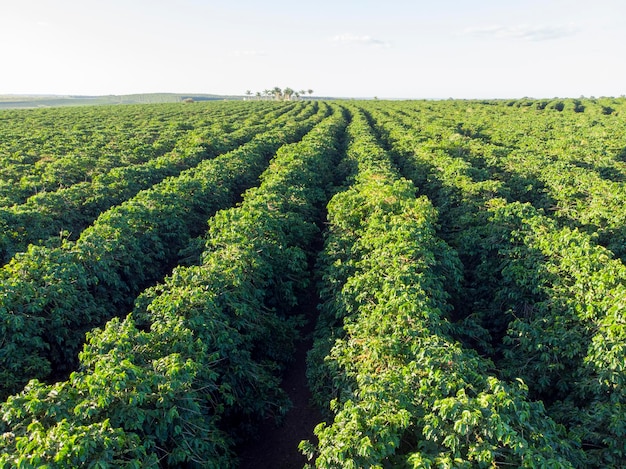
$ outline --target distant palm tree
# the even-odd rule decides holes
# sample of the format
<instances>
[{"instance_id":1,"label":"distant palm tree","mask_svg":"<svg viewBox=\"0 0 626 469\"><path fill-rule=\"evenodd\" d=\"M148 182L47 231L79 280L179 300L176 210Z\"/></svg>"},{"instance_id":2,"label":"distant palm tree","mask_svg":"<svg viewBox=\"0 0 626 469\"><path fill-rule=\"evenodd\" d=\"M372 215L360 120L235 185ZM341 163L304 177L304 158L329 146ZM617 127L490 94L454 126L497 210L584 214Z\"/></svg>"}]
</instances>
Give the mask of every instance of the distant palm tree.
<instances>
[{"instance_id":1,"label":"distant palm tree","mask_svg":"<svg viewBox=\"0 0 626 469\"><path fill-rule=\"evenodd\" d=\"M274 95L276 100L280 100L283 96L283 92L280 87L274 87L273 92Z\"/></svg>"},{"instance_id":2,"label":"distant palm tree","mask_svg":"<svg viewBox=\"0 0 626 469\"><path fill-rule=\"evenodd\" d=\"M309 95L312 95L314 91L312 89L308 89L308 91L307 91Z\"/></svg>"},{"instance_id":3,"label":"distant palm tree","mask_svg":"<svg viewBox=\"0 0 626 469\"><path fill-rule=\"evenodd\" d=\"M266 96L268 98L273 94L272 90L268 89L265 89L263 92L264 96Z\"/></svg>"},{"instance_id":4,"label":"distant palm tree","mask_svg":"<svg viewBox=\"0 0 626 469\"><path fill-rule=\"evenodd\" d=\"M246 93L246 94L248 97L252 95L252 94L251 90L247 90Z\"/></svg>"},{"instance_id":5,"label":"distant palm tree","mask_svg":"<svg viewBox=\"0 0 626 469\"><path fill-rule=\"evenodd\" d=\"M288 87L283 90L284 99L287 100L291 100L291 96L294 94L294 90Z\"/></svg>"},{"instance_id":6,"label":"distant palm tree","mask_svg":"<svg viewBox=\"0 0 626 469\"><path fill-rule=\"evenodd\" d=\"M258 99L259 101L261 97L261 93L257 91L256 94L257 101Z\"/></svg>"}]
</instances>

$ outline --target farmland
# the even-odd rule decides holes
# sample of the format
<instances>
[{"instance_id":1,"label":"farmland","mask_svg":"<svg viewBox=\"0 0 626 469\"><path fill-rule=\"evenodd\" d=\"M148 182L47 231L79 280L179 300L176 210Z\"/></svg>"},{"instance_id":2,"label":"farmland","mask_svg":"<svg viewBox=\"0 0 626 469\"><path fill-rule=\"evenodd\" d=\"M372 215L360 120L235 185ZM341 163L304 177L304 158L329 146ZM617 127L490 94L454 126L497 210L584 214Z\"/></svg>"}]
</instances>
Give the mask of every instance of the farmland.
<instances>
[{"instance_id":1,"label":"farmland","mask_svg":"<svg viewBox=\"0 0 626 469\"><path fill-rule=\"evenodd\" d=\"M279 425L292 406L280 379L293 367L306 367L309 388L322 419L294 451L313 467L593 467L626 467L626 98L466 101L246 101L99 106L0 111L0 446L0 467L238 467L240 447L264 437L258 430L269 421ZM314 330L306 361L293 360L306 323Z\"/></svg>"}]
</instances>

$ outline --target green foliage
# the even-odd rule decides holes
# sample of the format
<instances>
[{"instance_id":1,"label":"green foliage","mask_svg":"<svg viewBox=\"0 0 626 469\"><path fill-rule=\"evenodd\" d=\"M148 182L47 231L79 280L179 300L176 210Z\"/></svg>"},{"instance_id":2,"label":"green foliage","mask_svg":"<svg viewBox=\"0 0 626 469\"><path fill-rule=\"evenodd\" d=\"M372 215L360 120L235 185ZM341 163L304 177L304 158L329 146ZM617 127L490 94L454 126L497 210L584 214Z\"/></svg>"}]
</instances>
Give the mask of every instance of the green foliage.
<instances>
[{"instance_id":1,"label":"green foliage","mask_svg":"<svg viewBox=\"0 0 626 469\"><path fill-rule=\"evenodd\" d=\"M124 166L115 166L107 172L95 175L92 179L50 192L41 192L30 197L23 204L0 208L0 222L5 228L0 235L0 256L7 261L17 252L24 251L30 243L40 243L65 232L73 240L105 210L134 196L139 192L198 164L202 161L227 152L249 141L254 135L264 131L269 123L277 128L292 119L301 120L310 117L315 106L304 108L297 107L285 113L283 108L271 112L251 114L244 121L238 113L224 115L216 109L211 113L205 111L197 113L204 117L201 128L192 128L177 139L172 150L146 161ZM224 132L224 127L227 123L234 127L232 131Z\"/></svg>"},{"instance_id":2,"label":"green foliage","mask_svg":"<svg viewBox=\"0 0 626 469\"><path fill-rule=\"evenodd\" d=\"M207 160L175 177L169 178L104 213L73 242L64 240L60 247L45 247L31 246L27 252L17 255L0 272L0 292L3 297L0 319L6 339L0 343L0 396L16 391L31 378L45 378L52 371L66 371L72 368L83 342L84 332L127 310L138 293L148 285L162 278L171 262L175 263L179 251L188 245L192 237L201 234L206 221L216 210L231 205L244 189L253 185L269 159L282 144L296 139L322 117L324 110L304 120L277 127L254 137L250 142L212 160Z\"/></svg>"},{"instance_id":3,"label":"green foliage","mask_svg":"<svg viewBox=\"0 0 626 469\"><path fill-rule=\"evenodd\" d=\"M623 438L625 429L606 408L618 411L624 404L626 397L623 391L624 351L624 329L620 324L626 296L626 269L622 263L613 259L610 252L595 244L586 234L567 228L559 229L553 221L527 207L513 205L494 212L494 220L511 227L512 246L502 246L499 251L504 258L503 283L496 294L504 308L509 307L511 319L502 345L503 357L501 367L508 376L521 376L537 396L550 402L549 410L587 446L591 464L595 466L623 464L626 449ZM518 314L520 304L524 304L524 314Z\"/></svg>"},{"instance_id":4,"label":"green foliage","mask_svg":"<svg viewBox=\"0 0 626 469\"><path fill-rule=\"evenodd\" d=\"M303 318L299 314L301 297L317 282L320 314L306 372L316 401L326 415L315 431L318 442L301 442L300 449L317 467L623 467L626 463L625 374L626 194L624 98L534 100L313 103L254 102L2 112L0 118L0 253L5 262L0 272L0 392L7 400L0 405L0 467L235 467L237 448L267 419L279 422L291 405L280 385L282 371L290 366Z\"/></svg>"},{"instance_id":5,"label":"green foliage","mask_svg":"<svg viewBox=\"0 0 626 469\"><path fill-rule=\"evenodd\" d=\"M455 300L454 317L461 320L453 328L456 336L494 358L503 378L522 378L528 386L531 398L544 401L549 416L568 431L568 438L586 450L578 465L586 467L618 467L623 465L623 446L621 372L621 327L618 319L622 308L623 266L613 255L623 256L621 207L624 167L619 155L624 144L618 116L602 112L602 106L616 106L618 101L596 103L588 100L574 103L585 107L585 113L534 114L506 111L504 107L484 109L474 103L430 107L440 112L436 122L422 112L384 115L376 111L379 132L390 142L404 171L417 183L440 210L441 235L457 249L466 269L462 297ZM487 132L472 135L464 140L451 134L458 149L448 150L446 136L454 129L475 127L479 122ZM477 188L498 182L497 200Z\"/></svg>"},{"instance_id":6,"label":"green foliage","mask_svg":"<svg viewBox=\"0 0 626 469\"><path fill-rule=\"evenodd\" d=\"M6 441L0 440L7 462L18 466L29 462L92 465L151 467L233 467L236 461L231 451L235 441L245 435L248 428L260 419L282 416L290 404L279 386L281 368L291 357L300 319L294 313L299 292L308 285L308 247L318 233L319 209L328 199L333 175L333 166L339 155L336 143L345 123L339 112L318 124L299 144L281 146L263 175L259 187L246 191L241 205L221 211L210 219L201 266L178 267L164 283L146 290L138 300L134 313L121 320L111 319L102 330L91 331L81 356L81 367L68 381L46 386L32 380L22 393L3 403L0 431L7 430ZM109 444L111 438L79 441L78 437L104 429L116 435L117 447ZM32 429L36 427L41 444L23 445ZM55 443L58 434L77 443L67 448Z\"/></svg>"},{"instance_id":7,"label":"green foliage","mask_svg":"<svg viewBox=\"0 0 626 469\"><path fill-rule=\"evenodd\" d=\"M318 331L320 337L310 358L310 381L318 399L330 402L331 423L319 425L314 431L320 442L316 446L304 441L300 447L320 467L453 467L512 465L519 467L571 467L583 459L576 442L566 441L564 429L547 416L542 405L528 401L525 387L514 381L508 384L490 375L491 363L452 340L448 316L451 311L445 285L455 290L461 279L460 263L452 250L435 235L436 212L425 198L415 198L415 188L407 181L394 176L390 161L382 150L373 151L375 141L368 132L363 118L356 114L348 130L351 140L347 151L360 161L357 183L346 191L335 195L328 207L330 228L322 263L323 291L322 324Z\"/></svg>"}]
</instances>

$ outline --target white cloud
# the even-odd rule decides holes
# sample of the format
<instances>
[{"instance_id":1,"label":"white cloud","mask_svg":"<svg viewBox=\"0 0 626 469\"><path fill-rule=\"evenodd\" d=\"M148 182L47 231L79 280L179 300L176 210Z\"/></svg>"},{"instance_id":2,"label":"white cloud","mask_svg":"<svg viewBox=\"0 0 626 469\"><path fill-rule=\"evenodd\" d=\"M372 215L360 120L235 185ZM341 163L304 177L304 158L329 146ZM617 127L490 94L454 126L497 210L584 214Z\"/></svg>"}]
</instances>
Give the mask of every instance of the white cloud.
<instances>
[{"instance_id":1,"label":"white cloud","mask_svg":"<svg viewBox=\"0 0 626 469\"><path fill-rule=\"evenodd\" d=\"M517 39L529 41L542 41L553 40L574 35L578 33L580 29L572 25L559 25L549 26L541 25L537 26L527 25L505 26L498 25L487 27L465 29L464 34L480 38L494 39Z\"/></svg>"},{"instance_id":2,"label":"white cloud","mask_svg":"<svg viewBox=\"0 0 626 469\"><path fill-rule=\"evenodd\" d=\"M392 46L389 42L374 38L368 35L359 36L347 33L333 36L332 41L335 42L345 44L354 44L367 46L387 48Z\"/></svg>"}]
</instances>

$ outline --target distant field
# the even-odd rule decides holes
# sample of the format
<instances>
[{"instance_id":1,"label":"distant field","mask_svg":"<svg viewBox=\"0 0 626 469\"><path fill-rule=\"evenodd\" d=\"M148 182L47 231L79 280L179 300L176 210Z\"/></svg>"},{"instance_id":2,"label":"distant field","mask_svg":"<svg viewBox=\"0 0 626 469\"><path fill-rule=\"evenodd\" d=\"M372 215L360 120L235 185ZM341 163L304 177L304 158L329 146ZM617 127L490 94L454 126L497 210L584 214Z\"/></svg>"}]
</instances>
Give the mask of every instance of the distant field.
<instances>
[{"instance_id":1,"label":"distant field","mask_svg":"<svg viewBox=\"0 0 626 469\"><path fill-rule=\"evenodd\" d=\"M45 107L74 106L118 104L130 104L163 103L180 102L188 98L198 101L233 99L242 99L242 96L227 96L203 94L151 93L149 94L117 95L95 96L58 96L36 95L32 96L20 95L0 95L0 109L30 108Z\"/></svg>"},{"instance_id":2,"label":"distant field","mask_svg":"<svg viewBox=\"0 0 626 469\"><path fill-rule=\"evenodd\" d=\"M223 101L222 97L192 96L198 103L145 104L151 99L180 101L183 95L138 95L134 97L32 98L30 107L89 103L125 105L3 110L0 117L0 402L0 467L235 467L248 444L263 442L288 413L295 394L310 392L321 416L318 425L303 429L299 448L278 436L265 467L280 467L278 457L318 467L525 467L626 468L626 99L387 101ZM307 360L294 358L306 322L315 330ZM306 371L309 389L281 388L285 373Z\"/></svg>"}]
</instances>

